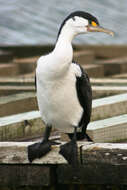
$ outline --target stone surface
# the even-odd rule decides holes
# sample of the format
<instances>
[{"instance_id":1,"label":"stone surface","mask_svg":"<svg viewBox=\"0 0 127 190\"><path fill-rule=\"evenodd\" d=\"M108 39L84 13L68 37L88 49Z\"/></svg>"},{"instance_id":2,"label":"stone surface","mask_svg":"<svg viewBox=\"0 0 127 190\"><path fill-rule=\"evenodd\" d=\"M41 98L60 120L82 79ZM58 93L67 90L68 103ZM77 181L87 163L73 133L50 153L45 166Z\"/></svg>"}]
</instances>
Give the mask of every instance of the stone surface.
<instances>
[{"instance_id":1,"label":"stone surface","mask_svg":"<svg viewBox=\"0 0 127 190\"><path fill-rule=\"evenodd\" d=\"M123 144L117 143L116 144L110 143L95 143L79 141L78 143L79 151L78 149L79 155L79 160L83 165L87 164L87 162L94 162L98 163L99 162L103 164L103 163L112 164L127 164L127 144ZM27 147L35 142L0 142L0 164L24 164L29 163L27 156ZM59 164L66 164L67 162L59 153L59 151L60 145L52 145L52 150L43 157L39 159L35 159L32 163L32 165L37 164L41 165L44 164L54 164L52 165ZM66 142L62 142L60 143L64 143ZM101 157L103 157L102 161Z\"/></svg>"},{"instance_id":2,"label":"stone surface","mask_svg":"<svg viewBox=\"0 0 127 190\"><path fill-rule=\"evenodd\" d=\"M99 85L96 85L92 86L92 93L93 99L102 98L115 95L119 95L125 93L127 93L127 88L126 84L125 86L120 86L116 85L118 86L105 85L103 86Z\"/></svg>"},{"instance_id":3,"label":"stone surface","mask_svg":"<svg viewBox=\"0 0 127 190\"><path fill-rule=\"evenodd\" d=\"M38 111L32 111L34 112L30 112L19 114L6 117L2 117L0 120L0 141L12 140L16 139L18 140L26 138L30 138L38 136L42 136L44 129L45 128L43 123L40 117L40 115Z\"/></svg>"},{"instance_id":4,"label":"stone surface","mask_svg":"<svg viewBox=\"0 0 127 190\"><path fill-rule=\"evenodd\" d=\"M8 85L2 86L4 85L0 85L0 96L6 96L19 93L28 92L35 92L35 86L31 85L26 86L24 85L11 85L13 86Z\"/></svg>"},{"instance_id":5,"label":"stone surface","mask_svg":"<svg viewBox=\"0 0 127 190\"><path fill-rule=\"evenodd\" d=\"M117 117L112 117L105 119L92 122L88 125L87 130L87 134L92 138L94 142L126 142L127 138L127 114L123 114L125 115L115 116Z\"/></svg>"},{"instance_id":6,"label":"stone surface","mask_svg":"<svg viewBox=\"0 0 127 190\"><path fill-rule=\"evenodd\" d=\"M121 74L113 75L112 78L116 78L115 79L117 78L122 79L127 79L127 73L123 73Z\"/></svg>"},{"instance_id":7,"label":"stone surface","mask_svg":"<svg viewBox=\"0 0 127 190\"><path fill-rule=\"evenodd\" d=\"M11 165L6 165L0 164L0 188L2 188L2 186L6 187L15 188L27 187L32 187L36 188L40 186L47 186L51 185L51 167L46 166L42 165L41 166L35 165L19 165L15 164Z\"/></svg>"},{"instance_id":8,"label":"stone surface","mask_svg":"<svg viewBox=\"0 0 127 190\"><path fill-rule=\"evenodd\" d=\"M127 184L127 144L122 144L100 143L92 143L80 142L78 143L79 151L79 160L80 164L75 167L68 165L62 156L58 153L59 147L58 145L53 147L52 149L47 155L40 159L36 159L32 164L28 163L27 156L27 146L31 144L31 142L8 142L10 143L4 142L0 144L0 186L9 187L36 187L49 186L53 184L92 184L113 184L118 185L123 184Z\"/></svg>"},{"instance_id":9,"label":"stone surface","mask_svg":"<svg viewBox=\"0 0 127 190\"><path fill-rule=\"evenodd\" d=\"M118 115L126 114L127 106L127 93L123 93L125 94L122 94L111 96L105 98L101 98L99 99L93 100L92 105L92 120L98 120L104 118L112 117Z\"/></svg>"},{"instance_id":10,"label":"stone surface","mask_svg":"<svg viewBox=\"0 0 127 190\"><path fill-rule=\"evenodd\" d=\"M127 168L127 164L119 165L102 163L94 162L90 162L85 165L81 165L80 167L74 168L71 167L66 165L59 165L57 169L58 181L59 184L82 184L88 185L87 184L95 185L95 184L100 185L98 184L105 185L102 187L98 187L97 189L102 189L102 190L106 188L106 184L109 187L114 184L116 186L116 189L118 189L117 186L121 185L122 184L127 185L127 174L126 172ZM84 186L83 190L86 187L87 190L87 186ZM94 186L95 190L96 190L96 187L97 186ZM90 187L90 190L91 190L92 187ZM126 190L126 187L125 188Z\"/></svg>"},{"instance_id":11,"label":"stone surface","mask_svg":"<svg viewBox=\"0 0 127 190\"><path fill-rule=\"evenodd\" d=\"M127 84L127 79L112 78L108 78L110 77L106 78L90 78L90 81L92 85L94 85L98 86L96 85L101 86L113 86L111 87L115 86L119 87L120 86L124 86L124 88Z\"/></svg>"},{"instance_id":12,"label":"stone surface","mask_svg":"<svg viewBox=\"0 0 127 190\"><path fill-rule=\"evenodd\" d=\"M13 115L17 113L22 113L34 110L37 110L38 109L36 95L35 97L35 93L31 93L27 92L29 93L24 93L9 95L11 96L1 97L0 100L0 117L11 115ZM13 106L13 110L12 108Z\"/></svg>"},{"instance_id":13,"label":"stone surface","mask_svg":"<svg viewBox=\"0 0 127 190\"><path fill-rule=\"evenodd\" d=\"M27 156L27 147L35 142L0 142L0 164L28 164L29 162ZM36 164L41 164L39 165L46 164L64 164L68 162L59 154L59 145L54 145L53 147L52 145L52 150L43 157L39 159L36 159L31 163Z\"/></svg>"}]
</instances>

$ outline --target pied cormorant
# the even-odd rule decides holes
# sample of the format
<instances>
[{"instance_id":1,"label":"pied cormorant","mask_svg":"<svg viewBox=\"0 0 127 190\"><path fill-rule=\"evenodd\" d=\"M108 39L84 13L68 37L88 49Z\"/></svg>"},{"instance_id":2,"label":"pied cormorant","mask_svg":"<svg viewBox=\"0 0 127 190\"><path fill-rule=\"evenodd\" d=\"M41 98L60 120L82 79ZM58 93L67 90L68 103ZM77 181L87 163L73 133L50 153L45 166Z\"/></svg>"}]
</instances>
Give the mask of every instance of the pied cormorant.
<instances>
[{"instance_id":1,"label":"pied cormorant","mask_svg":"<svg viewBox=\"0 0 127 190\"><path fill-rule=\"evenodd\" d=\"M28 146L28 158L31 163L35 158L39 158L41 157L51 150L51 145L56 143L49 140L51 129L53 127L63 132L68 134L71 140L65 144L60 146L60 154L64 156L70 164L77 164L77 147L76 140L82 139L86 137L89 141L91 140L86 133L87 126L90 121L92 102L92 92L91 87L88 76L85 70L78 64L73 61L73 51L71 42L76 35L81 34L85 34L91 32L104 32L113 35L113 32L107 29L100 27L99 23L97 18L88 13L81 11L77 11L70 14L63 22L59 30L56 43L54 48L52 52L46 55L40 57L37 62L36 75L36 80L37 96L38 104L41 116L46 126L44 137L42 141L43 142L35 143L32 145Z\"/></svg>"}]
</instances>

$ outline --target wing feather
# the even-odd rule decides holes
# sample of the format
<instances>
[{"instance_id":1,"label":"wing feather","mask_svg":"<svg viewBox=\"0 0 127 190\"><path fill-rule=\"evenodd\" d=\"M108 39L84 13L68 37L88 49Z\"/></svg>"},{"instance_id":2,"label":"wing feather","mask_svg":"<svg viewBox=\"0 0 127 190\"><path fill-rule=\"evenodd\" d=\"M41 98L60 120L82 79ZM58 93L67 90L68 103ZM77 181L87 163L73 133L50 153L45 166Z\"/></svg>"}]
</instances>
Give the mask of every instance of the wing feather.
<instances>
[{"instance_id":1,"label":"wing feather","mask_svg":"<svg viewBox=\"0 0 127 190\"><path fill-rule=\"evenodd\" d=\"M75 63L76 64L80 67L81 71L81 73L82 73L80 77L79 76L75 78L77 79L76 82L77 96L81 106L82 106L83 110L83 113L81 119L79 123L79 127L83 128L82 129L80 133L79 131L77 134L77 139L79 140L85 138L86 136L88 140L91 140L86 133L86 129L89 122L90 122L92 107L92 90L89 78L87 73L79 64ZM74 134L68 134L71 139L72 139L73 135Z\"/></svg>"}]
</instances>

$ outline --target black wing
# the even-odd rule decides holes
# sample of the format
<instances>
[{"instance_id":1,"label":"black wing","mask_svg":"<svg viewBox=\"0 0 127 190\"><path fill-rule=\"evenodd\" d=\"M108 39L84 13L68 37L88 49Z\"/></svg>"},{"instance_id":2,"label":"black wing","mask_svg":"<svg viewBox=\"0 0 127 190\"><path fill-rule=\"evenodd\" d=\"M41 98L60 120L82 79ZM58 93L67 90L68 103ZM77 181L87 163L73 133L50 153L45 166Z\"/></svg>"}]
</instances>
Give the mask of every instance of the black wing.
<instances>
[{"instance_id":1,"label":"black wing","mask_svg":"<svg viewBox=\"0 0 127 190\"><path fill-rule=\"evenodd\" d=\"M79 140L85 138L86 136L88 140L91 140L86 133L86 129L88 124L90 121L92 106L92 90L88 75L80 65L79 66L80 68L82 73L81 77L77 77L76 86L78 99L79 99L80 104L82 107L84 111L80 121L79 123L79 127L83 128L82 129L82 131L77 133L77 139ZM70 138L72 138L72 134L68 134Z\"/></svg>"},{"instance_id":2,"label":"black wing","mask_svg":"<svg viewBox=\"0 0 127 190\"><path fill-rule=\"evenodd\" d=\"M35 74L35 78L34 82L35 86L35 90L38 90L36 89L37 87L36 81L37 83L36 78L36 72Z\"/></svg>"}]
</instances>

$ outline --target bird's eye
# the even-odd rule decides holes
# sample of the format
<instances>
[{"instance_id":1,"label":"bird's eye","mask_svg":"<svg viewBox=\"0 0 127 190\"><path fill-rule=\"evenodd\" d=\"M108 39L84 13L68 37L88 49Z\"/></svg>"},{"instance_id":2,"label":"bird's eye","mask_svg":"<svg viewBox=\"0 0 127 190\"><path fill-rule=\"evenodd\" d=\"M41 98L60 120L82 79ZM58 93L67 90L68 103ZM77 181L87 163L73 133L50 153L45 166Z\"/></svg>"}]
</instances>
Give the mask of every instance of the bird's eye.
<instances>
[{"instance_id":1,"label":"bird's eye","mask_svg":"<svg viewBox=\"0 0 127 190\"><path fill-rule=\"evenodd\" d=\"M92 20L91 25L95 27L96 25L97 27L97 24L94 20L93 22Z\"/></svg>"}]
</instances>

